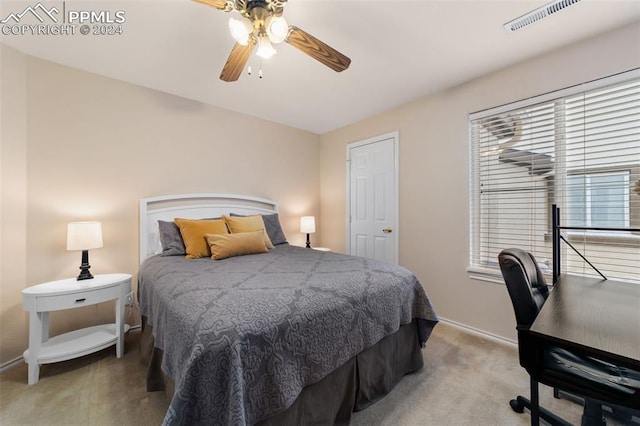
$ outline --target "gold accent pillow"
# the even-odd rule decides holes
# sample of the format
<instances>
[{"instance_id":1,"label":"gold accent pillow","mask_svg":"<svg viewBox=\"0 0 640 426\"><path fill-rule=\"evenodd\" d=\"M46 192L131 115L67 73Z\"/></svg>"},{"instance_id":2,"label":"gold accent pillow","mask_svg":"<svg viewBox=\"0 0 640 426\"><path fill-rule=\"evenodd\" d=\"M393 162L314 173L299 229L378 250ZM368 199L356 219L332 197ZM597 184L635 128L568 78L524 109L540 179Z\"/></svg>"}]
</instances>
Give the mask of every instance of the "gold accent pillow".
<instances>
[{"instance_id":1,"label":"gold accent pillow","mask_svg":"<svg viewBox=\"0 0 640 426\"><path fill-rule=\"evenodd\" d=\"M215 260L223 259L235 256L264 253L269 252L264 241L263 231L259 230L258 231L227 234L206 234L206 239L209 245L212 254L211 258Z\"/></svg>"},{"instance_id":2,"label":"gold accent pillow","mask_svg":"<svg viewBox=\"0 0 640 426\"><path fill-rule=\"evenodd\" d=\"M261 230L263 231L265 246L269 249L275 248L274 247L266 231L266 227L262 216L258 214L253 216L228 216L224 215L222 216L226 223L231 233L240 233L257 231Z\"/></svg>"},{"instance_id":3,"label":"gold accent pillow","mask_svg":"<svg viewBox=\"0 0 640 426\"><path fill-rule=\"evenodd\" d=\"M186 254L185 258L189 259L193 259L205 257L210 257L211 253L205 235L208 234L228 234L228 230L224 219L210 220L195 220L179 218L175 218L174 221L178 226L184 242Z\"/></svg>"}]
</instances>

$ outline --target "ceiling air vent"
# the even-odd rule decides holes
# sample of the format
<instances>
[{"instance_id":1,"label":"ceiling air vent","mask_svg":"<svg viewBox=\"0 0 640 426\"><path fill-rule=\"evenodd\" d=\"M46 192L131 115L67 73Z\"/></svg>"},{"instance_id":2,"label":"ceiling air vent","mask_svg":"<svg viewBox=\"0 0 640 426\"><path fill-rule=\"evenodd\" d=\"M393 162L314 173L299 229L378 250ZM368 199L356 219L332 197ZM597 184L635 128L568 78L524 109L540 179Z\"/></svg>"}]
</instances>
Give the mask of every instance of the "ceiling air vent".
<instances>
[{"instance_id":1,"label":"ceiling air vent","mask_svg":"<svg viewBox=\"0 0 640 426\"><path fill-rule=\"evenodd\" d=\"M531 24L558 12L563 9L577 3L582 0L556 0L532 11L520 17L506 23L504 25L505 30L509 32L513 32L521 29Z\"/></svg>"}]
</instances>

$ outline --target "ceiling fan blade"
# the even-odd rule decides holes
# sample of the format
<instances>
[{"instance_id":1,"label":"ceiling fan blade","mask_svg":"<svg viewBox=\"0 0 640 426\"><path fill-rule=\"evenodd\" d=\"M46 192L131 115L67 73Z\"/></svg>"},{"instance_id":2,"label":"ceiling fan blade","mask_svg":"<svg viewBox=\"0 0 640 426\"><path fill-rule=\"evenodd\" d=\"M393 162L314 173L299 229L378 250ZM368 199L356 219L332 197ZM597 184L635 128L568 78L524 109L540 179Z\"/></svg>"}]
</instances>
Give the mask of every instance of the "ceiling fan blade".
<instances>
[{"instance_id":1,"label":"ceiling fan blade","mask_svg":"<svg viewBox=\"0 0 640 426\"><path fill-rule=\"evenodd\" d=\"M236 42L222 71L219 78L224 81L230 82L238 80L238 79L244 68L252 52L256 41L252 40L246 45L242 45Z\"/></svg>"},{"instance_id":2,"label":"ceiling fan blade","mask_svg":"<svg viewBox=\"0 0 640 426\"><path fill-rule=\"evenodd\" d=\"M226 0L193 0L193 1L210 6L222 10L226 10L228 9L227 2Z\"/></svg>"},{"instance_id":3,"label":"ceiling fan blade","mask_svg":"<svg viewBox=\"0 0 640 426\"><path fill-rule=\"evenodd\" d=\"M326 44L308 33L294 26L290 26L288 35L285 41L320 62L338 72L341 72L349 67L351 60L346 56Z\"/></svg>"}]
</instances>

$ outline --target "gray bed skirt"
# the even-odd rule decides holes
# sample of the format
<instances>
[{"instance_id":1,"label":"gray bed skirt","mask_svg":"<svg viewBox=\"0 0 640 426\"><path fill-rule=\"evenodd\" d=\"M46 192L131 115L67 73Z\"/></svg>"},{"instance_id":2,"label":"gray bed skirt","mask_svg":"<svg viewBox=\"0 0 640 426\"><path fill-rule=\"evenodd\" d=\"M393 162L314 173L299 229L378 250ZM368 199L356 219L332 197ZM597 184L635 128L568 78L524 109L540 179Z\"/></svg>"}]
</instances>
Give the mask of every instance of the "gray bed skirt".
<instances>
[{"instance_id":1,"label":"gray bed skirt","mask_svg":"<svg viewBox=\"0 0 640 426\"><path fill-rule=\"evenodd\" d=\"M352 411L361 411L391 391L404 375L423 368L423 360L416 319L412 323L401 326L397 332L384 338L375 345L365 350L351 359L318 382L304 388L292 405L282 412L262 420L257 424L263 426L313 424L332 425L349 425ZM161 372L162 351L154 346L152 327L143 315L140 345L141 362L147 369L147 391L165 391L170 399L173 395L174 385L173 380ZM435 325L435 321L420 320L428 323L429 334Z\"/></svg>"}]
</instances>

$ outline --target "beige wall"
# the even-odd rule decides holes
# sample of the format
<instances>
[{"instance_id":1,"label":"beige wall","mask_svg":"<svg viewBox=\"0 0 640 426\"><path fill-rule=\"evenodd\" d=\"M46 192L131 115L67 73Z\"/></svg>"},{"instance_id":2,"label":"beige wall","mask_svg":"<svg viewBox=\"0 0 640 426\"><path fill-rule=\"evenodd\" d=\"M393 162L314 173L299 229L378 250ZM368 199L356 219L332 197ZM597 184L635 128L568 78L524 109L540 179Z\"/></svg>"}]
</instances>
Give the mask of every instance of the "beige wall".
<instances>
[{"instance_id":1,"label":"beige wall","mask_svg":"<svg viewBox=\"0 0 640 426\"><path fill-rule=\"evenodd\" d=\"M2 46L2 188L1 249L0 364L19 356L27 345L27 317L22 308L21 289L41 282L77 276L81 253L66 251L66 223L77 220L99 220L103 223L104 247L90 252L91 273L128 272L136 275L138 262L138 200L143 197L188 192L238 193L273 199L279 202L283 228L291 243L302 245L304 236L298 232L298 217L304 214L319 215L319 137L313 134L173 96L29 57ZM51 314L52 334L114 319L113 302L101 305ZM137 311L130 314L130 323L137 322Z\"/></svg>"},{"instance_id":2,"label":"beige wall","mask_svg":"<svg viewBox=\"0 0 640 426\"><path fill-rule=\"evenodd\" d=\"M346 144L394 131L399 131L400 264L413 271L425 286L439 316L510 339L516 339L514 318L506 290L503 285L469 279L467 273L469 247L468 132L468 114L634 68L640 67L640 25L634 25L496 72L447 91L436 94L321 136L321 198L322 244L338 251L344 251L346 246Z\"/></svg>"},{"instance_id":3,"label":"beige wall","mask_svg":"<svg viewBox=\"0 0 640 426\"><path fill-rule=\"evenodd\" d=\"M20 350L25 348L27 323L22 307L21 289L25 286L26 279L27 257L26 243L27 215L26 189L27 185L27 169L26 158L27 140L26 57L15 51L2 48L0 60L0 229L0 363L6 359L1 356L6 346L12 358L18 355Z\"/></svg>"}]
</instances>

